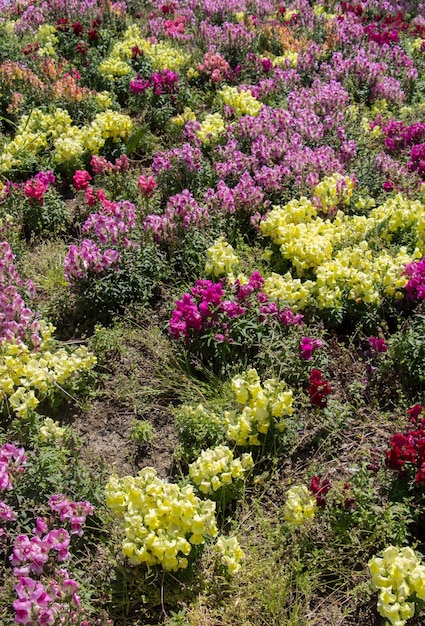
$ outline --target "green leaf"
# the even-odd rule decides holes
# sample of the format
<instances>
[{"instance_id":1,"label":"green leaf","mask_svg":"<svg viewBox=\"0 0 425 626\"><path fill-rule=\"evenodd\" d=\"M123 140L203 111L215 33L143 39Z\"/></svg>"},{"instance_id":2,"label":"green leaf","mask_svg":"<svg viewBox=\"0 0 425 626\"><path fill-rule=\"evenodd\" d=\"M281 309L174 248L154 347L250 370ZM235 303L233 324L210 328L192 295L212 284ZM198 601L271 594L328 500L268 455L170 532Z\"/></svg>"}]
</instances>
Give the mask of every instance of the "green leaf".
<instances>
[{"instance_id":1,"label":"green leaf","mask_svg":"<svg viewBox=\"0 0 425 626\"><path fill-rule=\"evenodd\" d=\"M125 152L127 156L128 156L134 152L146 131L146 127L140 127L130 136L126 144L125 148Z\"/></svg>"}]
</instances>

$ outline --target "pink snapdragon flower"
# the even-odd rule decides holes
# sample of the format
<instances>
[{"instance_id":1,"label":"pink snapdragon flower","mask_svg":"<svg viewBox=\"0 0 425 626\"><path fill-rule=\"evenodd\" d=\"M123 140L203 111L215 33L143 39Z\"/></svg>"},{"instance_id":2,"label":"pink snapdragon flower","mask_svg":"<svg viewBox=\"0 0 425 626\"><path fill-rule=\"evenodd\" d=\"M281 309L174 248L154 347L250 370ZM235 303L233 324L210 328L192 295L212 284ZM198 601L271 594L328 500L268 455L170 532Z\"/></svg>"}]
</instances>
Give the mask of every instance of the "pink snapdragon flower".
<instances>
[{"instance_id":1,"label":"pink snapdragon flower","mask_svg":"<svg viewBox=\"0 0 425 626\"><path fill-rule=\"evenodd\" d=\"M316 338L312 340L311 338L307 337L303 337L300 343L299 347L300 353L300 357L305 360L311 360L314 352L316 350L323 347L323 343L320 339Z\"/></svg>"},{"instance_id":2,"label":"pink snapdragon flower","mask_svg":"<svg viewBox=\"0 0 425 626\"><path fill-rule=\"evenodd\" d=\"M138 179L137 184L141 193L143 197L148 198L152 197L156 188L157 184L153 177L151 176L146 177L141 174Z\"/></svg>"},{"instance_id":3,"label":"pink snapdragon flower","mask_svg":"<svg viewBox=\"0 0 425 626\"><path fill-rule=\"evenodd\" d=\"M85 170L76 170L73 177L73 183L76 189L79 190L84 190L88 188L89 182L92 178L90 174Z\"/></svg>"}]
</instances>

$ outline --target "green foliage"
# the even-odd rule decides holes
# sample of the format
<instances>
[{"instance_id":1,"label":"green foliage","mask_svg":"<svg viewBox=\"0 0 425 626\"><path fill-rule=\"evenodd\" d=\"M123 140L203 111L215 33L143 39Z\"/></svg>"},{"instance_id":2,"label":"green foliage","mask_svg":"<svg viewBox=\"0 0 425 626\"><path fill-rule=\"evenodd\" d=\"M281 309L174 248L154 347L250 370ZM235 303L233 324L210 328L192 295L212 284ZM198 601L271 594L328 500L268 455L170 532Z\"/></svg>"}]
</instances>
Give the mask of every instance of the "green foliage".
<instances>
[{"instance_id":1,"label":"green foliage","mask_svg":"<svg viewBox=\"0 0 425 626\"><path fill-rule=\"evenodd\" d=\"M139 444L146 444L152 441L154 434L154 429L152 425L149 421L145 420L133 420L132 425L131 423L130 438L132 440Z\"/></svg>"},{"instance_id":2,"label":"green foliage","mask_svg":"<svg viewBox=\"0 0 425 626\"><path fill-rule=\"evenodd\" d=\"M127 248L120 251L119 269L113 268L107 270L102 276L92 275L86 280L79 281L73 288L76 294L77 300L76 304L78 316L85 319L86 323L91 324L98 322L106 323L110 322L114 314L123 311L126 305L133 303L141 305L153 302L159 294L160 283L168 277L170 269L166 262L166 256L152 243L146 243L134 248Z\"/></svg>"},{"instance_id":3,"label":"green foliage","mask_svg":"<svg viewBox=\"0 0 425 626\"><path fill-rule=\"evenodd\" d=\"M389 379L397 383L397 387L401 387L411 398L420 400L425 384L425 315L418 312L414 317L407 320L398 331L393 334L388 341L388 350L384 358L380 363L376 378L383 383Z\"/></svg>"},{"instance_id":4,"label":"green foliage","mask_svg":"<svg viewBox=\"0 0 425 626\"><path fill-rule=\"evenodd\" d=\"M185 463L189 463L198 457L200 453L203 449L212 448L224 441L224 429L222 419L212 410L201 405L194 407L186 405L182 405L174 411L174 421L175 427L179 441L179 446L175 453L177 459Z\"/></svg>"},{"instance_id":5,"label":"green foliage","mask_svg":"<svg viewBox=\"0 0 425 626\"><path fill-rule=\"evenodd\" d=\"M40 206L36 201L27 200L22 203L22 210L23 232L26 238L30 239L49 234L63 234L69 226L70 215L66 204L56 190L50 187L45 194L44 201Z\"/></svg>"},{"instance_id":6,"label":"green foliage","mask_svg":"<svg viewBox=\"0 0 425 626\"><path fill-rule=\"evenodd\" d=\"M169 617L165 623L164 626L191 626L191 625L186 619L186 610L176 611L172 611Z\"/></svg>"}]
</instances>

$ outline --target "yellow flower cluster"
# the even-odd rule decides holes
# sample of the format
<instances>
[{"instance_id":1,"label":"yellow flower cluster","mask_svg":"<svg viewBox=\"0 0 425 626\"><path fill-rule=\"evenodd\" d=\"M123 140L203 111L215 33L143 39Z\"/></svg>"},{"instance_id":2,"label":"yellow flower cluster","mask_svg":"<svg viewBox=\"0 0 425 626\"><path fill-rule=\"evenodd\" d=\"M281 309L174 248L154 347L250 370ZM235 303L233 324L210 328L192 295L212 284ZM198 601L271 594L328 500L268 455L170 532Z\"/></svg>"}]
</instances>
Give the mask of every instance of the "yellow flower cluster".
<instances>
[{"instance_id":1,"label":"yellow flower cluster","mask_svg":"<svg viewBox=\"0 0 425 626\"><path fill-rule=\"evenodd\" d=\"M171 122L176 126L178 127L182 127L189 121L196 121L196 115L192 110L190 107L185 107L183 113L171 118Z\"/></svg>"},{"instance_id":2,"label":"yellow flower cluster","mask_svg":"<svg viewBox=\"0 0 425 626\"><path fill-rule=\"evenodd\" d=\"M63 385L75 373L91 369L96 364L96 358L84 347L79 347L74 353L70 354L63 349L52 351L50 338L54 327L46 325L42 329L43 341L38 351L32 351L26 344L3 341L0 345L0 394L3 402L7 401L8 407L20 417L27 417L29 411L34 410L39 403L39 398L45 397L55 384Z\"/></svg>"},{"instance_id":3,"label":"yellow flower cluster","mask_svg":"<svg viewBox=\"0 0 425 626\"><path fill-rule=\"evenodd\" d=\"M276 66L285 68L290 67L296 69L298 64L298 53L293 51L286 51L285 55L279 56L274 57L273 61L273 65Z\"/></svg>"},{"instance_id":4,"label":"yellow flower cluster","mask_svg":"<svg viewBox=\"0 0 425 626\"><path fill-rule=\"evenodd\" d=\"M36 35L36 41L41 45L37 52L38 56L55 56L56 53L54 45L58 42L58 38L55 36L56 30L52 25L47 24L43 24L39 26Z\"/></svg>"},{"instance_id":5,"label":"yellow flower cluster","mask_svg":"<svg viewBox=\"0 0 425 626\"><path fill-rule=\"evenodd\" d=\"M110 110L106 110L96 115L96 116L89 128L92 128L98 131L103 140L111 139L115 142L121 139L127 139L131 133L133 122L129 116Z\"/></svg>"},{"instance_id":6,"label":"yellow flower cluster","mask_svg":"<svg viewBox=\"0 0 425 626\"><path fill-rule=\"evenodd\" d=\"M376 225L380 238L390 243L401 236L407 235L416 247L418 256L423 256L425 253L425 206L422 202L408 199L401 194L395 196L390 198L382 205L371 210L370 217Z\"/></svg>"},{"instance_id":7,"label":"yellow flower cluster","mask_svg":"<svg viewBox=\"0 0 425 626\"><path fill-rule=\"evenodd\" d=\"M201 124L201 128L196 132L197 136L203 144L209 144L215 141L225 130L225 125L224 120L219 113L207 115L204 120Z\"/></svg>"},{"instance_id":8,"label":"yellow flower cluster","mask_svg":"<svg viewBox=\"0 0 425 626\"><path fill-rule=\"evenodd\" d=\"M232 484L235 481L242 481L247 470L253 467L253 461L251 453L244 453L240 458L233 459L233 453L226 445L219 445L217 447L203 451L196 461L189 465L189 475L191 480L199 489L204 494L211 494L218 491L222 487Z\"/></svg>"},{"instance_id":9,"label":"yellow flower cluster","mask_svg":"<svg viewBox=\"0 0 425 626\"><path fill-rule=\"evenodd\" d=\"M238 264L239 260L235 254L232 246L226 242L225 237L221 235L214 243L211 247L207 249L207 260L205 268L206 273L211 274L216 277L229 274L234 266Z\"/></svg>"},{"instance_id":10,"label":"yellow flower cluster","mask_svg":"<svg viewBox=\"0 0 425 626\"><path fill-rule=\"evenodd\" d=\"M326 12L323 5L319 4L314 4L313 9L315 15L324 17L326 19L335 19L337 16L337 14L331 13Z\"/></svg>"},{"instance_id":11,"label":"yellow flower cluster","mask_svg":"<svg viewBox=\"0 0 425 626\"><path fill-rule=\"evenodd\" d=\"M286 500L284 508L284 518L285 522L292 526L301 526L307 521L313 519L317 507L316 498L313 496L305 485L297 485L290 488L286 494Z\"/></svg>"},{"instance_id":12,"label":"yellow flower cluster","mask_svg":"<svg viewBox=\"0 0 425 626\"><path fill-rule=\"evenodd\" d=\"M374 589L379 591L378 604L378 612L388 620L388 624L395 626L404 626L407 620L414 615L415 605L413 601L407 601L415 595L419 600L425 601L425 567L412 549L408 547L400 548L389 546L383 552L381 557L373 557L368 564L372 578L372 585Z\"/></svg>"},{"instance_id":13,"label":"yellow flower cluster","mask_svg":"<svg viewBox=\"0 0 425 626\"><path fill-rule=\"evenodd\" d=\"M339 205L349 205L355 185L351 178L336 173L324 178L315 188L313 194L320 202L322 212L326 214L333 214Z\"/></svg>"},{"instance_id":14,"label":"yellow flower cluster","mask_svg":"<svg viewBox=\"0 0 425 626\"><path fill-rule=\"evenodd\" d=\"M100 73L104 76L112 80L120 76L128 75L132 72L130 61L132 57L132 49L137 46L146 56L150 61L155 70L167 69L177 71L189 61L189 56L167 43L161 42L154 44L143 38L140 33L140 29L136 24L132 24L125 32L122 40L115 43L109 57L104 60L100 65Z\"/></svg>"},{"instance_id":15,"label":"yellow flower cluster","mask_svg":"<svg viewBox=\"0 0 425 626\"><path fill-rule=\"evenodd\" d=\"M370 109L372 117L375 117L381 114L381 115L387 112L388 112L388 103L386 99L378 99L371 105Z\"/></svg>"},{"instance_id":16,"label":"yellow flower cluster","mask_svg":"<svg viewBox=\"0 0 425 626\"><path fill-rule=\"evenodd\" d=\"M234 111L236 115L244 115L257 116L262 107L262 103L252 96L251 91L247 90L240 91L235 87L228 86L218 92L218 95L221 97L225 104L229 105Z\"/></svg>"},{"instance_id":17,"label":"yellow flower cluster","mask_svg":"<svg viewBox=\"0 0 425 626\"><path fill-rule=\"evenodd\" d=\"M303 275L306 270L318 267L321 263L331 259L334 247L334 234L335 228L329 220L323 220L317 216L317 211L310 201L305 198L298 200L293 200L283 207L275 206L268 215L266 220L262 221L260 227L263 234L271 237L274 242L279 245L283 257L291 261L296 269L299 276Z\"/></svg>"},{"instance_id":18,"label":"yellow flower cluster","mask_svg":"<svg viewBox=\"0 0 425 626\"><path fill-rule=\"evenodd\" d=\"M369 216L352 216L338 210L333 220L319 218L315 208L308 198L293 200L283 207L276 205L261 224L261 232L279 245L281 253L292 265L300 278L294 278L290 272L282 276L274 273L265 280L264 292L270 297L297 310L315 302L319 309L340 308L347 300L356 303L379 304L384 296L389 296L397 299L403 297L402 290L407 280L403 273L405 264L425 255L425 205L418 201L409 200L400 194L376 208L367 198L361 203L370 210ZM382 248L382 240L387 242L393 247L376 252L367 242L375 239ZM313 273L315 280L301 280L307 271ZM329 208L334 202L328 200L324 191L322 197ZM414 249L410 255L403 242L409 243ZM344 201L348 201L353 189L349 189Z\"/></svg>"},{"instance_id":19,"label":"yellow flower cluster","mask_svg":"<svg viewBox=\"0 0 425 626\"><path fill-rule=\"evenodd\" d=\"M241 405L239 411L225 411L224 420L227 431L226 437L241 446L260 445L260 436L267 434L272 425L280 432L284 431L286 424L282 417L292 415L292 391L288 390L285 382L274 379L267 379L262 385L256 370L251 369L232 379L232 387L237 402Z\"/></svg>"},{"instance_id":20,"label":"yellow flower cluster","mask_svg":"<svg viewBox=\"0 0 425 626\"><path fill-rule=\"evenodd\" d=\"M48 148L53 141L53 158L58 163L68 163L79 159L84 153L97 154L109 138L115 142L121 139L127 139L132 129L132 122L130 117L111 110L100 112L91 123L80 128L72 124L72 119L66 111L58 108L52 113L45 113L39 109L34 109L31 114L23 117L19 125L15 137L4 148L0 158L0 172L22 165L22 157L28 152L35 155Z\"/></svg>"},{"instance_id":21,"label":"yellow flower cluster","mask_svg":"<svg viewBox=\"0 0 425 626\"><path fill-rule=\"evenodd\" d=\"M51 418L47 417L44 421L43 426L40 427L39 432L40 442L46 442L52 440L58 441L62 440L65 433L65 428L59 426L59 422L55 421Z\"/></svg>"},{"instance_id":22,"label":"yellow flower cluster","mask_svg":"<svg viewBox=\"0 0 425 626\"><path fill-rule=\"evenodd\" d=\"M315 282L310 280L302 282L300 278L293 278L289 271L283 276L274 272L270 276L265 279L263 290L271 299L278 300L284 306L291 307L294 311L303 310L312 302L315 288Z\"/></svg>"},{"instance_id":23,"label":"yellow flower cluster","mask_svg":"<svg viewBox=\"0 0 425 626\"><path fill-rule=\"evenodd\" d=\"M159 479L154 468L146 466L136 477L126 476L120 479L117 475L112 475L107 483L105 492L107 505L118 515L124 518L124 539L122 545L123 553L133 565L144 564L148 567L158 565L167 571L176 571L187 567L192 546L204 544L209 537L214 537L218 534L215 517L215 502L200 500L194 493L193 487L189 485L182 488L175 484Z\"/></svg>"},{"instance_id":24,"label":"yellow flower cluster","mask_svg":"<svg viewBox=\"0 0 425 626\"><path fill-rule=\"evenodd\" d=\"M107 91L97 92L95 99L96 99L96 103L99 109L103 111L105 111L111 107L113 105L114 101L114 95Z\"/></svg>"},{"instance_id":25,"label":"yellow flower cluster","mask_svg":"<svg viewBox=\"0 0 425 626\"><path fill-rule=\"evenodd\" d=\"M214 546L214 550L220 557L220 562L227 570L230 575L237 573L241 567L240 563L243 559L245 555L241 548L239 543L236 537L231 537L219 536Z\"/></svg>"},{"instance_id":26,"label":"yellow flower cluster","mask_svg":"<svg viewBox=\"0 0 425 626\"><path fill-rule=\"evenodd\" d=\"M316 273L317 278L314 293L319 308L340 308L345 298L356 303L379 304L383 295L390 295L397 299L402 297L401 289L405 285L407 278L402 275L404 264L412 260L403 247L395 257L384 251L377 255L370 249L366 241L362 241L358 246L347 247L337 252L332 260L317 268Z\"/></svg>"}]
</instances>

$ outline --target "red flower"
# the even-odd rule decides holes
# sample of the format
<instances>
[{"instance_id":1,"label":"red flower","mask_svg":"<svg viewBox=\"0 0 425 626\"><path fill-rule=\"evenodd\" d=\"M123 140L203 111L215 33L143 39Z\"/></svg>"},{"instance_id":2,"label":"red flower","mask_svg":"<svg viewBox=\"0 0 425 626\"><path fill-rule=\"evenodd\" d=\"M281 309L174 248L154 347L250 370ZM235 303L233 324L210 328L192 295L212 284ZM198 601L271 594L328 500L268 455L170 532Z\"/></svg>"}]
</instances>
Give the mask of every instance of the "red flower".
<instances>
[{"instance_id":1,"label":"red flower","mask_svg":"<svg viewBox=\"0 0 425 626\"><path fill-rule=\"evenodd\" d=\"M133 60L134 58L135 60L138 56L142 55L142 50L136 45L134 46L133 46L131 50Z\"/></svg>"},{"instance_id":2,"label":"red flower","mask_svg":"<svg viewBox=\"0 0 425 626\"><path fill-rule=\"evenodd\" d=\"M309 488L312 493L316 496L317 505L322 508L325 508L327 501L325 497L332 487L331 482L327 479L322 480L320 476L316 475L312 477Z\"/></svg>"},{"instance_id":3,"label":"red flower","mask_svg":"<svg viewBox=\"0 0 425 626\"><path fill-rule=\"evenodd\" d=\"M420 469L417 473L415 477L415 482L420 483L425 483L425 463L423 463Z\"/></svg>"},{"instance_id":4,"label":"red flower","mask_svg":"<svg viewBox=\"0 0 425 626\"><path fill-rule=\"evenodd\" d=\"M98 41L99 37L99 36L98 32L96 28L89 28L87 31L88 36L91 41Z\"/></svg>"},{"instance_id":5,"label":"red flower","mask_svg":"<svg viewBox=\"0 0 425 626\"><path fill-rule=\"evenodd\" d=\"M423 410L423 406L419 404L415 404L415 405L408 409L407 412L410 418L410 421L416 424L417 423L417 419L419 415L422 411Z\"/></svg>"},{"instance_id":6,"label":"red flower","mask_svg":"<svg viewBox=\"0 0 425 626\"><path fill-rule=\"evenodd\" d=\"M325 407L327 403L327 396L331 394L332 390L328 380L322 378L322 371L313 368L310 375L308 391L310 398L312 404L321 408Z\"/></svg>"},{"instance_id":7,"label":"red flower","mask_svg":"<svg viewBox=\"0 0 425 626\"><path fill-rule=\"evenodd\" d=\"M73 33L77 36L81 35L83 31L83 25L79 22L74 22L72 25Z\"/></svg>"},{"instance_id":8,"label":"red flower","mask_svg":"<svg viewBox=\"0 0 425 626\"><path fill-rule=\"evenodd\" d=\"M56 26L58 30L66 32L68 30L69 26L68 19L66 18L59 18L57 21L57 26Z\"/></svg>"},{"instance_id":9,"label":"red flower","mask_svg":"<svg viewBox=\"0 0 425 626\"><path fill-rule=\"evenodd\" d=\"M83 41L79 41L77 44L76 49L76 51L80 54L84 56L86 55L89 47L87 43Z\"/></svg>"}]
</instances>

